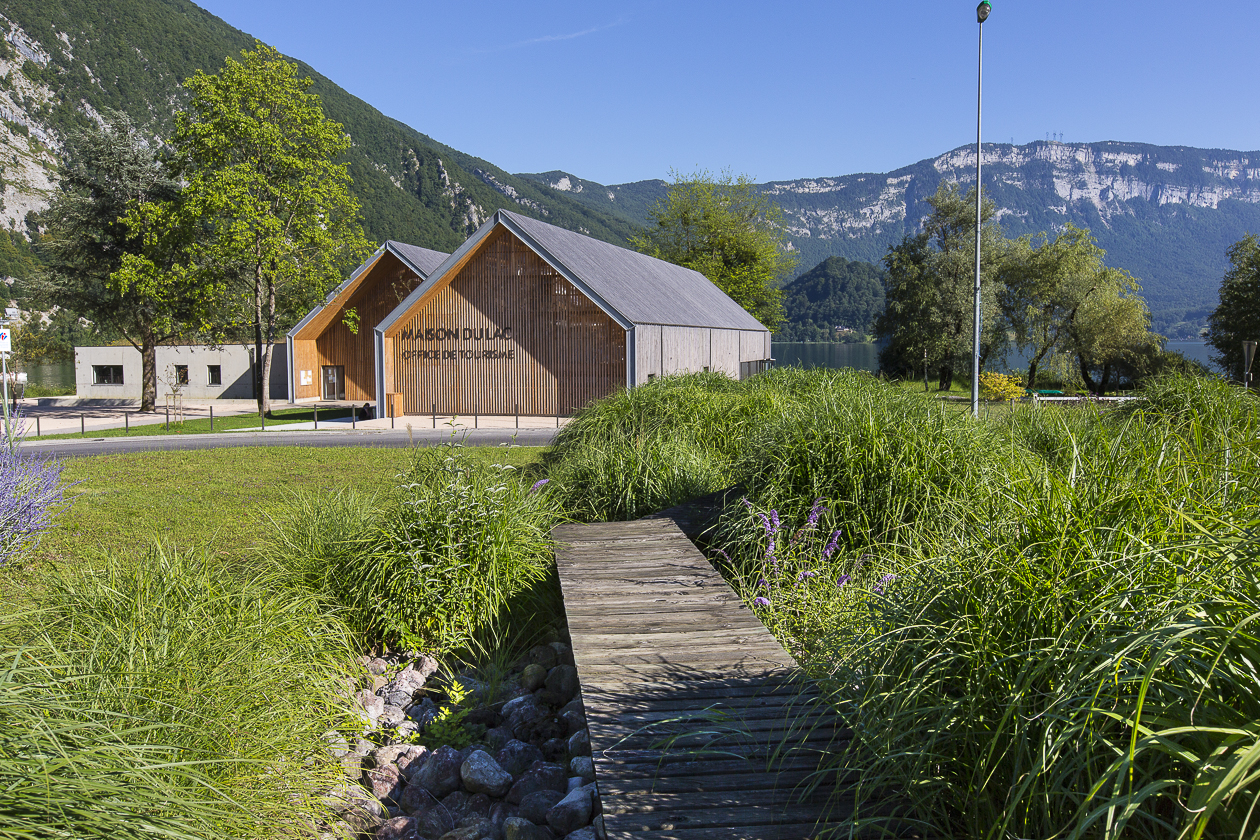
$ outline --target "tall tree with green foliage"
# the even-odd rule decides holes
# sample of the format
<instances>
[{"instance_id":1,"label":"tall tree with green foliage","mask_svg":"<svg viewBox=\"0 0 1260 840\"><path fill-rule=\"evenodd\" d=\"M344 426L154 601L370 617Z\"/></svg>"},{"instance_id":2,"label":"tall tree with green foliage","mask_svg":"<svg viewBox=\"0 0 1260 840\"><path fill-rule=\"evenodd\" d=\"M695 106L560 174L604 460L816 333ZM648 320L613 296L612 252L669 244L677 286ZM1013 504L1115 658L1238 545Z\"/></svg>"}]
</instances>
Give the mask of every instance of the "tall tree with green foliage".
<instances>
[{"instance_id":1,"label":"tall tree with green foliage","mask_svg":"<svg viewBox=\"0 0 1260 840\"><path fill-rule=\"evenodd\" d=\"M1219 304L1208 319L1207 341L1216 350L1215 359L1231 376L1241 378L1244 360L1242 345L1243 340L1260 341L1260 242L1255 234L1248 233L1245 237L1232 245L1227 252L1231 264L1220 284ZM1253 372L1260 363L1253 364Z\"/></svg>"},{"instance_id":2,"label":"tall tree with green foliage","mask_svg":"<svg viewBox=\"0 0 1260 840\"><path fill-rule=\"evenodd\" d=\"M650 210L652 222L642 234L631 238L631 244L641 252L700 272L772 331L784 320L780 283L796 264L796 255L789 250L780 208L762 194L747 175L733 177L728 171L719 176L703 171L684 176L675 173L667 195Z\"/></svg>"},{"instance_id":3,"label":"tall tree with green foliage","mask_svg":"<svg viewBox=\"0 0 1260 840\"><path fill-rule=\"evenodd\" d=\"M205 299L202 287L186 272L168 272L174 252L169 239L129 225L126 216L142 205L181 206L179 183L164 166L153 147L124 114L111 114L106 124L77 132L68 139L57 193L38 221L46 230L38 245L47 270L35 296L63 307L123 336L142 356L141 411L154 411L157 393L156 347L197 329L203 322ZM129 282L127 267L137 260L145 261L153 268L146 283Z\"/></svg>"},{"instance_id":4,"label":"tall tree with green foliage","mask_svg":"<svg viewBox=\"0 0 1260 840\"><path fill-rule=\"evenodd\" d=\"M933 208L919 233L905 236L900 244L890 248L883 261L887 273L886 307L875 323L875 335L885 344L880 354L881 369L903 376L927 369L935 370L940 390L949 390L954 376L969 371L973 352L973 326L975 259L975 190L962 194L957 184L943 182L927 201ZM982 201L981 257L982 267L982 331L980 353L982 367L1003 355L1008 341L998 302L1001 270L1009 244L994 221L995 207L991 199Z\"/></svg>"},{"instance_id":5,"label":"tall tree with green foliage","mask_svg":"<svg viewBox=\"0 0 1260 840\"><path fill-rule=\"evenodd\" d=\"M259 43L254 50L243 50L239 61L229 57L216 76L198 72L184 83L192 95L187 110L177 115L173 145L186 180L184 213L208 228L207 240L192 252L199 276L224 288L225 315L220 330L247 325L252 331L256 355L254 374L260 414L270 412L269 379L279 324L293 322L325 296L348 269L372 249L364 237L346 163L340 159L352 144L341 125L326 118L318 97L307 90L313 84L275 50Z\"/></svg>"},{"instance_id":6,"label":"tall tree with green foliage","mask_svg":"<svg viewBox=\"0 0 1260 840\"><path fill-rule=\"evenodd\" d=\"M873 320L884 309L884 287L882 271L873 264L831 256L783 287L783 301L786 319L776 334L776 339L782 341L866 341ZM847 328L847 332L837 333L839 327Z\"/></svg>"},{"instance_id":7,"label":"tall tree with green foliage","mask_svg":"<svg viewBox=\"0 0 1260 840\"><path fill-rule=\"evenodd\" d=\"M1083 383L1090 392L1103 394L1112 386L1112 377L1125 367L1132 367L1142 358L1160 349L1160 339L1150 332L1150 314L1137 281L1125 270L1114 268L1103 268L1094 276L1092 289L1083 301L1067 329L1067 351L1074 360Z\"/></svg>"}]
</instances>

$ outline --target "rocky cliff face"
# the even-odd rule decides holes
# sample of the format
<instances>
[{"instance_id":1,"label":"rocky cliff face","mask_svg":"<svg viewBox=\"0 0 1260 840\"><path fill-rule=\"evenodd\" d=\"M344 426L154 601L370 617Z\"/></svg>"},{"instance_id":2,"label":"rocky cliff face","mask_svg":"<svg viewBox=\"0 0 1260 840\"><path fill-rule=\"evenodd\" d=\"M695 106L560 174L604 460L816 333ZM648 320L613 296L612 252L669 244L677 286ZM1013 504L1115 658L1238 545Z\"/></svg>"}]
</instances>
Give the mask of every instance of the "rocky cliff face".
<instances>
[{"instance_id":1,"label":"rocky cliff face","mask_svg":"<svg viewBox=\"0 0 1260 840\"><path fill-rule=\"evenodd\" d=\"M1128 269L1141 280L1148 300L1164 326L1200 319L1215 305L1217 288L1226 265L1225 248L1249 231L1260 231L1260 153L1158 146L1118 142L1082 143L1037 142L1026 145L986 144L983 148L983 175L986 192L997 202L999 219L1007 236L1061 229L1068 222L1090 229L1108 255L1107 263ZM798 271L805 272L831 255L876 262L907 233L915 232L931 208L926 202L943 180L969 187L975 183L975 147L964 147L892 172L770 182L762 187L785 210L792 246L802 254ZM567 187L576 199L645 223L647 208L668 189L663 181L650 181L606 187L559 171L527 176L558 189Z\"/></svg>"},{"instance_id":2,"label":"rocky cliff face","mask_svg":"<svg viewBox=\"0 0 1260 840\"><path fill-rule=\"evenodd\" d=\"M56 96L48 86L33 81L22 72L22 65L28 61L41 68L49 63L49 56L39 43L11 21L0 14L0 29L4 30L3 45L0 49L0 176L4 189L0 196L0 226L23 229L27 212L43 209L47 204L53 180L59 146L55 133L47 124L47 113Z\"/></svg>"}]
</instances>

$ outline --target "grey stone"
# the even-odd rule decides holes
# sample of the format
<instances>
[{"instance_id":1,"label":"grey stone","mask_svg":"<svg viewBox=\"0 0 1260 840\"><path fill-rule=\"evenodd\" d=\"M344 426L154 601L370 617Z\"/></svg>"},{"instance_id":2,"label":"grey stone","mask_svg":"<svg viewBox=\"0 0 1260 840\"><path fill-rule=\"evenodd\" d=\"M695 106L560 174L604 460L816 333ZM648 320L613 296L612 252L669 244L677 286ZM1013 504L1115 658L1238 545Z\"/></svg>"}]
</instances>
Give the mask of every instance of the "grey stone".
<instances>
[{"instance_id":1,"label":"grey stone","mask_svg":"<svg viewBox=\"0 0 1260 840\"><path fill-rule=\"evenodd\" d=\"M365 770L362 776L363 785L379 800L384 803L397 802L401 797L404 781L398 768L392 764L387 764L381 767Z\"/></svg>"},{"instance_id":2,"label":"grey stone","mask_svg":"<svg viewBox=\"0 0 1260 840\"><path fill-rule=\"evenodd\" d=\"M604 819L602 815L598 815L592 819L592 827L596 833L597 840L606 840L607 836L604 824Z\"/></svg>"},{"instance_id":3,"label":"grey stone","mask_svg":"<svg viewBox=\"0 0 1260 840\"><path fill-rule=\"evenodd\" d=\"M570 755L575 756L589 756L591 753L591 748L588 730L583 729L570 736L567 743L567 748Z\"/></svg>"},{"instance_id":4,"label":"grey stone","mask_svg":"<svg viewBox=\"0 0 1260 840\"><path fill-rule=\"evenodd\" d=\"M376 840L417 840L418 837L415 820L410 817L401 816L386 820L378 828L375 835Z\"/></svg>"},{"instance_id":5,"label":"grey stone","mask_svg":"<svg viewBox=\"0 0 1260 840\"><path fill-rule=\"evenodd\" d=\"M443 746L431 754L420 771L414 774L410 784L417 784L439 798L443 797L458 789L460 782L460 775L462 760L459 752L448 746Z\"/></svg>"},{"instance_id":6,"label":"grey stone","mask_svg":"<svg viewBox=\"0 0 1260 840\"><path fill-rule=\"evenodd\" d=\"M490 827L487 822L484 826L480 823L457 828L441 836L440 840L479 840L488 835L490 831Z\"/></svg>"},{"instance_id":7,"label":"grey stone","mask_svg":"<svg viewBox=\"0 0 1260 840\"><path fill-rule=\"evenodd\" d=\"M592 792L584 787L571 792L549 809L546 814L547 824L562 837L590 823L593 813Z\"/></svg>"},{"instance_id":8,"label":"grey stone","mask_svg":"<svg viewBox=\"0 0 1260 840\"><path fill-rule=\"evenodd\" d=\"M540 721L545 721L550 715L550 710L533 695L529 694L509 701L503 705L500 713L505 722L505 726L512 731L515 736L522 740L529 740Z\"/></svg>"},{"instance_id":9,"label":"grey stone","mask_svg":"<svg viewBox=\"0 0 1260 840\"><path fill-rule=\"evenodd\" d=\"M548 671L544 690L539 693L540 698L553 705L562 706L570 701L577 695L579 688L578 672L574 666L566 664L556 666Z\"/></svg>"},{"instance_id":10,"label":"grey stone","mask_svg":"<svg viewBox=\"0 0 1260 840\"><path fill-rule=\"evenodd\" d=\"M595 769L593 761L589 756L577 756L572 759L570 763L570 771L574 776L579 777L587 783L595 781Z\"/></svg>"},{"instance_id":11,"label":"grey stone","mask_svg":"<svg viewBox=\"0 0 1260 840\"><path fill-rule=\"evenodd\" d=\"M569 646L562 642L555 641L548 644L557 654L557 663L573 665L574 661L573 655Z\"/></svg>"},{"instance_id":12,"label":"grey stone","mask_svg":"<svg viewBox=\"0 0 1260 840\"><path fill-rule=\"evenodd\" d=\"M436 840L448 832L457 828L448 811L441 807L433 807L421 813L416 816L418 834L427 840Z\"/></svg>"},{"instance_id":13,"label":"grey stone","mask_svg":"<svg viewBox=\"0 0 1260 840\"><path fill-rule=\"evenodd\" d=\"M381 675L386 673L389 669L389 663L381 658L377 657L369 660L366 666L369 673L375 675Z\"/></svg>"},{"instance_id":14,"label":"grey stone","mask_svg":"<svg viewBox=\"0 0 1260 840\"><path fill-rule=\"evenodd\" d=\"M359 706L369 723L373 721L383 712L385 704L383 699L365 689L357 692L355 696Z\"/></svg>"},{"instance_id":15,"label":"grey stone","mask_svg":"<svg viewBox=\"0 0 1260 840\"><path fill-rule=\"evenodd\" d=\"M403 709L395 705L385 704L380 715L377 718L377 725L383 728L393 728L407 718Z\"/></svg>"},{"instance_id":16,"label":"grey stone","mask_svg":"<svg viewBox=\"0 0 1260 840\"><path fill-rule=\"evenodd\" d=\"M333 757L339 759L349 754L350 750L350 746L346 738L336 731L329 731L322 736L328 745L329 751Z\"/></svg>"},{"instance_id":17,"label":"grey stone","mask_svg":"<svg viewBox=\"0 0 1260 840\"><path fill-rule=\"evenodd\" d=\"M566 726L568 733L572 734L582 729L586 728L586 718L581 712L572 710L565 710L560 712L557 716Z\"/></svg>"},{"instance_id":18,"label":"grey stone","mask_svg":"<svg viewBox=\"0 0 1260 840\"><path fill-rule=\"evenodd\" d=\"M362 775L363 757L356 753L350 753L340 760L345 776L352 779L357 779Z\"/></svg>"},{"instance_id":19,"label":"grey stone","mask_svg":"<svg viewBox=\"0 0 1260 840\"><path fill-rule=\"evenodd\" d=\"M417 784L411 783L404 787L399 799L398 803L403 812L409 814L417 814L422 813L440 804L440 799Z\"/></svg>"},{"instance_id":20,"label":"grey stone","mask_svg":"<svg viewBox=\"0 0 1260 840\"><path fill-rule=\"evenodd\" d=\"M436 719L439 713L437 707L430 698L425 698L419 703L406 708L407 717L416 722L419 726L423 728Z\"/></svg>"},{"instance_id":21,"label":"grey stone","mask_svg":"<svg viewBox=\"0 0 1260 840\"><path fill-rule=\"evenodd\" d=\"M547 824L547 812L567 795L551 790L541 790L526 795L519 804L519 815L533 823L540 825Z\"/></svg>"},{"instance_id":22,"label":"grey stone","mask_svg":"<svg viewBox=\"0 0 1260 840\"><path fill-rule=\"evenodd\" d=\"M575 711L585 716L585 712L580 695L567 703L560 711L563 712Z\"/></svg>"},{"instance_id":23,"label":"grey stone","mask_svg":"<svg viewBox=\"0 0 1260 840\"><path fill-rule=\"evenodd\" d=\"M518 816L519 810L517 804L501 801L495 801L491 806L489 817L491 822L496 828L496 833L501 834L504 821L508 818Z\"/></svg>"},{"instance_id":24,"label":"grey stone","mask_svg":"<svg viewBox=\"0 0 1260 840\"><path fill-rule=\"evenodd\" d=\"M547 673L547 669L536 663L531 662L523 669L520 679L521 687L527 691L532 692L542 687L545 681Z\"/></svg>"},{"instance_id":25,"label":"grey stone","mask_svg":"<svg viewBox=\"0 0 1260 840\"><path fill-rule=\"evenodd\" d=\"M486 752L477 749L461 765L460 771L464 786L467 790L500 798L507 793L513 783L513 774L501 767L497 761Z\"/></svg>"},{"instance_id":26,"label":"grey stone","mask_svg":"<svg viewBox=\"0 0 1260 840\"><path fill-rule=\"evenodd\" d=\"M497 752L495 758L500 766L515 777L518 777L525 772L536 762L543 761L544 757L542 751L537 747L519 740L511 740Z\"/></svg>"},{"instance_id":27,"label":"grey stone","mask_svg":"<svg viewBox=\"0 0 1260 840\"><path fill-rule=\"evenodd\" d=\"M571 792L579 789L585 786L586 782L584 779L579 776L573 776L568 778L567 783L567 792Z\"/></svg>"},{"instance_id":28,"label":"grey stone","mask_svg":"<svg viewBox=\"0 0 1260 840\"><path fill-rule=\"evenodd\" d=\"M397 725L394 729L395 737L405 740L409 739L420 731L419 725L410 719L406 719Z\"/></svg>"},{"instance_id":29,"label":"grey stone","mask_svg":"<svg viewBox=\"0 0 1260 840\"><path fill-rule=\"evenodd\" d=\"M352 751L355 754L362 756L367 756L377 747L373 743L364 738L360 737L356 741L354 748Z\"/></svg>"},{"instance_id":30,"label":"grey stone","mask_svg":"<svg viewBox=\"0 0 1260 840\"><path fill-rule=\"evenodd\" d=\"M428 749L422 745L408 744L403 752L399 754L395 762L403 776L409 780L421 769L430 754Z\"/></svg>"},{"instance_id":31,"label":"grey stone","mask_svg":"<svg viewBox=\"0 0 1260 840\"><path fill-rule=\"evenodd\" d=\"M589 826L588 827L580 828L565 836L564 840L597 840L596 832L593 827Z\"/></svg>"},{"instance_id":32,"label":"grey stone","mask_svg":"<svg viewBox=\"0 0 1260 840\"><path fill-rule=\"evenodd\" d=\"M504 840L554 840L554 833L545 827L536 825L518 816L507 818L503 825Z\"/></svg>"},{"instance_id":33,"label":"grey stone","mask_svg":"<svg viewBox=\"0 0 1260 840\"><path fill-rule=\"evenodd\" d=\"M559 657L554 649L545 645L539 645L532 648L526 656L526 662L537 664L544 668L549 670L559 664Z\"/></svg>"},{"instance_id":34,"label":"grey stone","mask_svg":"<svg viewBox=\"0 0 1260 840\"><path fill-rule=\"evenodd\" d=\"M513 785L506 797L507 801L511 803L519 803L527 795L537 791L548 790L563 794L568 792L566 773L564 769L558 765L537 760Z\"/></svg>"},{"instance_id":35,"label":"grey stone","mask_svg":"<svg viewBox=\"0 0 1260 840\"><path fill-rule=\"evenodd\" d=\"M381 697L387 705L393 705L402 708L412 705L413 699L413 693L390 688L392 687L388 685L375 693Z\"/></svg>"},{"instance_id":36,"label":"grey stone","mask_svg":"<svg viewBox=\"0 0 1260 840\"><path fill-rule=\"evenodd\" d=\"M437 661L433 658L427 655L420 655L403 668L403 673L411 673L415 674L415 678L421 680L421 687L432 674L436 673L439 667Z\"/></svg>"},{"instance_id":37,"label":"grey stone","mask_svg":"<svg viewBox=\"0 0 1260 840\"><path fill-rule=\"evenodd\" d=\"M542 748L545 758L550 761L558 761L562 760L567 752L568 746L566 738L556 737L552 737L543 742Z\"/></svg>"},{"instance_id":38,"label":"grey stone","mask_svg":"<svg viewBox=\"0 0 1260 840\"><path fill-rule=\"evenodd\" d=\"M506 727L502 726L488 729L482 739L490 749L496 752L501 749L508 743L514 739L511 730Z\"/></svg>"}]
</instances>

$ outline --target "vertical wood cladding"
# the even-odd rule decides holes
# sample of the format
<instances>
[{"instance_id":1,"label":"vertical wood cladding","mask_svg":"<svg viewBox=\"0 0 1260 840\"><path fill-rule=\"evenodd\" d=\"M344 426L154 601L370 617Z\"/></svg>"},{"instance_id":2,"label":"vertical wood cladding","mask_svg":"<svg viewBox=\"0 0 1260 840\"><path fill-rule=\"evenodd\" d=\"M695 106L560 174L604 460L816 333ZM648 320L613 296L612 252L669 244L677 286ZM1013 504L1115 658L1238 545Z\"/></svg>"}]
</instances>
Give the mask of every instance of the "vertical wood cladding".
<instances>
[{"instance_id":1,"label":"vertical wood cladding","mask_svg":"<svg viewBox=\"0 0 1260 840\"><path fill-rule=\"evenodd\" d=\"M355 402L376 400L375 387L373 329L419 284L420 278L391 253L386 252L366 272L352 293L330 305L304 333L309 335L314 329L320 330L314 340L294 338L294 376L297 399L322 398L321 371L323 365L343 365L345 369L345 399ZM357 313L357 335L345 324L345 315L349 309ZM311 371L311 384L302 386L302 371Z\"/></svg>"},{"instance_id":2,"label":"vertical wood cladding","mask_svg":"<svg viewBox=\"0 0 1260 840\"><path fill-rule=\"evenodd\" d=\"M407 414L456 414L510 415L517 410L528 415L568 414L626 384L626 335L624 329L511 233L501 228L491 234L451 280L433 292L387 333L387 352L392 353L392 382L386 389L403 393Z\"/></svg>"}]
</instances>

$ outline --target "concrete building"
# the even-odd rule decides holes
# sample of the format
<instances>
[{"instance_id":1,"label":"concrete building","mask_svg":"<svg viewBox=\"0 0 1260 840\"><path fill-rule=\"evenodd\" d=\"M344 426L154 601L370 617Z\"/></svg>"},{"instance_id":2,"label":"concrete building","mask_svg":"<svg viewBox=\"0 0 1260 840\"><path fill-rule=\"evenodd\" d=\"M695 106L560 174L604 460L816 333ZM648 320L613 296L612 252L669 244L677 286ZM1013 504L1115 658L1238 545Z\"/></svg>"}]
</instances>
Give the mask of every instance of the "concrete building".
<instances>
[{"instance_id":1,"label":"concrete building","mask_svg":"<svg viewBox=\"0 0 1260 840\"><path fill-rule=\"evenodd\" d=\"M158 403L177 390L187 400L222 399L253 399L257 397L253 385L255 347L236 344L217 347L201 345L160 346L155 349ZM74 347L76 392L79 398L140 400L142 391L142 364L140 352L129 345ZM277 344L272 347L271 392L275 397L285 394L288 360L286 344Z\"/></svg>"}]
</instances>

